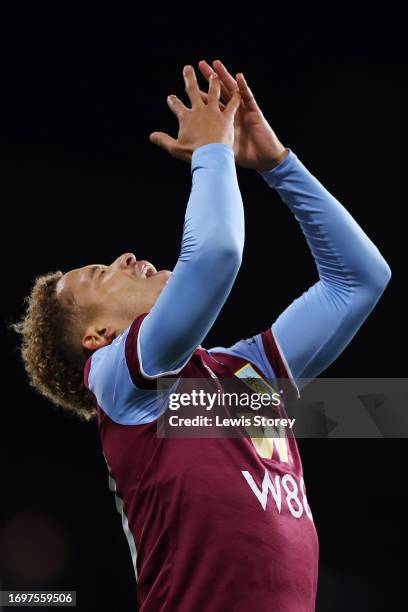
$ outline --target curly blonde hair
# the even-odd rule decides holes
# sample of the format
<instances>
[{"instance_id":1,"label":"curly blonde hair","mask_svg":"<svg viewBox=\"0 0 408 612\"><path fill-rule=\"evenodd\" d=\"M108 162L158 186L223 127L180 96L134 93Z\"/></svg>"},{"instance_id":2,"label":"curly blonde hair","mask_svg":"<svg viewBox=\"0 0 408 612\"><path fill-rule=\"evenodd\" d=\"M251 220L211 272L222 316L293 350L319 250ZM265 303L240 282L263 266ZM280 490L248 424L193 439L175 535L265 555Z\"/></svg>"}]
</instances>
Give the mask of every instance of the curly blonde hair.
<instances>
[{"instance_id":1,"label":"curly blonde hair","mask_svg":"<svg viewBox=\"0 0 408 612\"><path fill-rule=\"evenodd\" d=\"M10 326L21 336L21 356L31 385L40 393L56 405L86 421L93 419L96 415L94 399L83 383L83 371L86 359L80 342L81 322L79 308L72 295L59 299L56 293L56 285L64 273L57 271L37 277L30 294L26 299L26 310L22 319Z\"/></svg>"}]
</instances>

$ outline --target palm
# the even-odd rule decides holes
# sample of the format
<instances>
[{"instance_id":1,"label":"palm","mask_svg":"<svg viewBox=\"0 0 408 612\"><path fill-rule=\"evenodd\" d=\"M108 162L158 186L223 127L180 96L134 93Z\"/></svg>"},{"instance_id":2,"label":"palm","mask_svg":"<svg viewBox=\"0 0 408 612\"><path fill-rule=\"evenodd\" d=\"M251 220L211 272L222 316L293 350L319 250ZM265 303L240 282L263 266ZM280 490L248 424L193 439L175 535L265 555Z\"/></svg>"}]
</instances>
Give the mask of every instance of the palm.
<instances>
[{"instance_id":1,"label":"palm","mask_svg":"<svg viewBox=\"0 0 408 612\"><path fill-rule=\"evenodd\" d=\"M267 123L260 113L256 111L249 111L241 106L236 113L234 123L234 151L236 162L240 166L250 168L256 166L258 159L263 148L262 140L267 134Z\"/></svg>"},{"instance_id":2,"label":"palm","mask_svg":"<svg viewBox=\"0 0 408 612\"><path fill-rule=\"evenodd\" d=\"M231 76L221 62L217 61L213 63L215 70L210 67L205 61L200 61L199 66L200 70L204 77L208 79L209 75L216 70L222 82L221 107L228 102L234 90L239 89L241 94L242 100L234 120L234 152L237 165L248 168L253 168L261 171L270 169L286 150L263 115L255 100L242 75L237 77L237 81ZM201 92L204 99L206 94Z\"/></svg>"}]
</instances>

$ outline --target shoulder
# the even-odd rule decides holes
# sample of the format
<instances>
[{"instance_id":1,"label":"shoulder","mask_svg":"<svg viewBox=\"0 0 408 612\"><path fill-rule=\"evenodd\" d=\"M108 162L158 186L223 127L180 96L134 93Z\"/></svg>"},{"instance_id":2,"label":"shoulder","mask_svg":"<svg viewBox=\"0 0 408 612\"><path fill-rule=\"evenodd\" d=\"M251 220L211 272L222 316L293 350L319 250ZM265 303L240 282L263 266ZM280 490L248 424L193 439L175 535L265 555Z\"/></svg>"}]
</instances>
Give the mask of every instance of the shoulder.
<instances>
[{"instance_id":1,"label":"shoulder","mask_svg":"<svg viewBox=\"0 0 408 612\"><path fill-rule=\"evenodd\" d=\"M244 339L239 340L234 344L228 347L224 347L220 346L211 348L208 352L213 356L222 355L227 358L237 360L239 360L234 362L238 365L239 361L249 361L259 369L265 377L274 377L278 375L268 357L265 347L265 339L261 333L254 336ZM273 351L268 351L268 353L273 353Z\"/></svg>"},{"instance_id":2,"label":"shoulder","mask_svg":"<svg viewBox=\"0 0 408 612\"><path fill-rule=\"evenodd\" d=\"M233 360L230 365L237 366L241 362L245 367L245 362L249 363L257 369L266 378L275 380L280 379L287 380L291 389L295 391L296 397L299 397L299 392L286 360L274 334L272 328L268 329L249 338L240 340L230 347L216 347L209 349L209 353L216 358L218 356Z\"/></svg>"},{"instance_id":3,"label":"shoulder","mask_svg":"<svg viewBox=\"0 0 408 612\"><path fill-rule=\"evenodd\" d=\"M94 396L100 409L108 415L114 422L126 425L142 424L153 421L157 416L158 404L155 391L150 381L145 381L141 385L137 376L133 376L131 367L134 362L134 345L137 340L138 330L143 319L143 315L138 318L109 345L99 349L87 360L84 371L84 384Z\"/></svg>"}]
</instances>

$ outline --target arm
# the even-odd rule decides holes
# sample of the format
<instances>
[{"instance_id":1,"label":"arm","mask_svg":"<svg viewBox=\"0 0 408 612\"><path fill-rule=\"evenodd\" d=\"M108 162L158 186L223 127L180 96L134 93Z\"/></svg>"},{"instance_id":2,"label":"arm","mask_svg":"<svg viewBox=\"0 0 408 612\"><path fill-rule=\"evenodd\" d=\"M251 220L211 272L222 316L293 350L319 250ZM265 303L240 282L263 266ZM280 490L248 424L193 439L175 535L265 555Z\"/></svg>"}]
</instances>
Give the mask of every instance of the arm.
<instances>
[{"instance_id":1,"label":"arm","mask_svg":"<svg viewBox=\"0 0 408 612\"><path fill-rule=\"evenodd\" d=\"M203 340L213 324L228 296L240 267L244 242L244 219L242 199L238 184L232 147L221 143L212 143L200 147L192 154L192 188L186 212L180 256L171 276L153 308L144 320L140 330L140 363L145 377L154 377L179 370Z\"/></svg>"},{"instance_id":2,"label":"arm","mask_svg":"<svg viewBox=\"0 0 408 612\"><path fill-rule=\"evenodd\" d=\"M258 170L269 185L277 190L280 196L295 216L301 227L316 263L320 280L290 305L272 325L278 349L296 377L313 377L323 371L344 349L377 303L391 276L389 267L377 249L347 211L307 170L292 151L285 148L263 114L252 91L242 73L237 73L235 80L221 61L215 60L212 68L203 60L198 64L204 77L210 79L212 74L217 73L221 79L223 101L227 103L237 86L242 97L242 104L236 116L235 156L237 165ZM205 100L207 94L200 92Z\"/></svg>"},{"instance_id":3,"label":"arm","mask_svg":"<svg viewBox=\"0 0 408 612\"><path fill-rule=\"evenodd\" d=\"M153 422L166 407L162 395L156 393L155 377L179 370L201 342L225 302L240 266L244 239L244 224L242 200L238 185L232 148L223 143L212 143L197 148L192 157L192 188L186 212L180 257L171 276L150 313L138 317L129 328L110 344L96 351L88 361L84 383L94 395L101 409L113 420L124 425L133 425Z\"/></svg>"},{"instance_id":4,"label":"arm","mask_svg":"<svg viewBox=\"0 0 408 612\"><path fill-rule=\"evenodd\" d=\"M272 330L293 375L297 379L315 377L331 364L349 343L375 306L391 278L390 268L376 247L348 212L304 166L291 150L287 149L289 154L272 170L259 172L269 186L275 188L300 225L315 261L319 275L319 281L292 303L273 323Z\"/></svg>"}]
</instances>

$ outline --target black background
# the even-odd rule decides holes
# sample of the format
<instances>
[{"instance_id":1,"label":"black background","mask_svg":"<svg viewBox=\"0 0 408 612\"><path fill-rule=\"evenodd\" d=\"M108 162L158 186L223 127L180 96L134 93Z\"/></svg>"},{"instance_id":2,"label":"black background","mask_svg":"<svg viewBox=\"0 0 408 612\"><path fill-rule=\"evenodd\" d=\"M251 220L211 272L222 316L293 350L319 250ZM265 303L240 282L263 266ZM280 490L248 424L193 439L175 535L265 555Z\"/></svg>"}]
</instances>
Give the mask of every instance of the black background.
<instances>
[{"instance_id":1,"label":"black background","mask_svg":"<svg viewBox=\"0 0 408 612\"><path fill-rule=\"evenodd\" d=\"M95 425L85 425L60 413L27 386L16 348L16 339L5 326L20 316L23 301L36 275L58 269L66 270L90 263L108 263L127 250L152 261L159 268L172 268L178 257L184 213L191 185L189 166L150 144L150 131L177 132L177 122L166 105L166 96L173 92L186 101L181 71L184 64L221 58L234 74L242 70L277 135L349 210L387 259L394 275L383 297L353 341L324 375L330 377L403 377L405 373L404 273L406 258L405 214L407 69L402 16L388 3L378 10L334 5L324 9L254 4L247 6L188 5L155 6L133 13L122 7L77 9L56 4L53 9L19 7L15 14L3 15L2 94L2 286L4 370L1 427L0 583L2 588L76 589L79 610L135 610L135 585L129 551L110 491ZM321 552L318 611L405 609L408 532L406 526L406 440L300 440L309 498L320 537ZM246 242L244 263L230 297L203 346L227 345L265 329L293 299L317 280L314 264L296 221L279 198L253 170L237 170L246 212Z\"/></svg>"}]
</instances>

